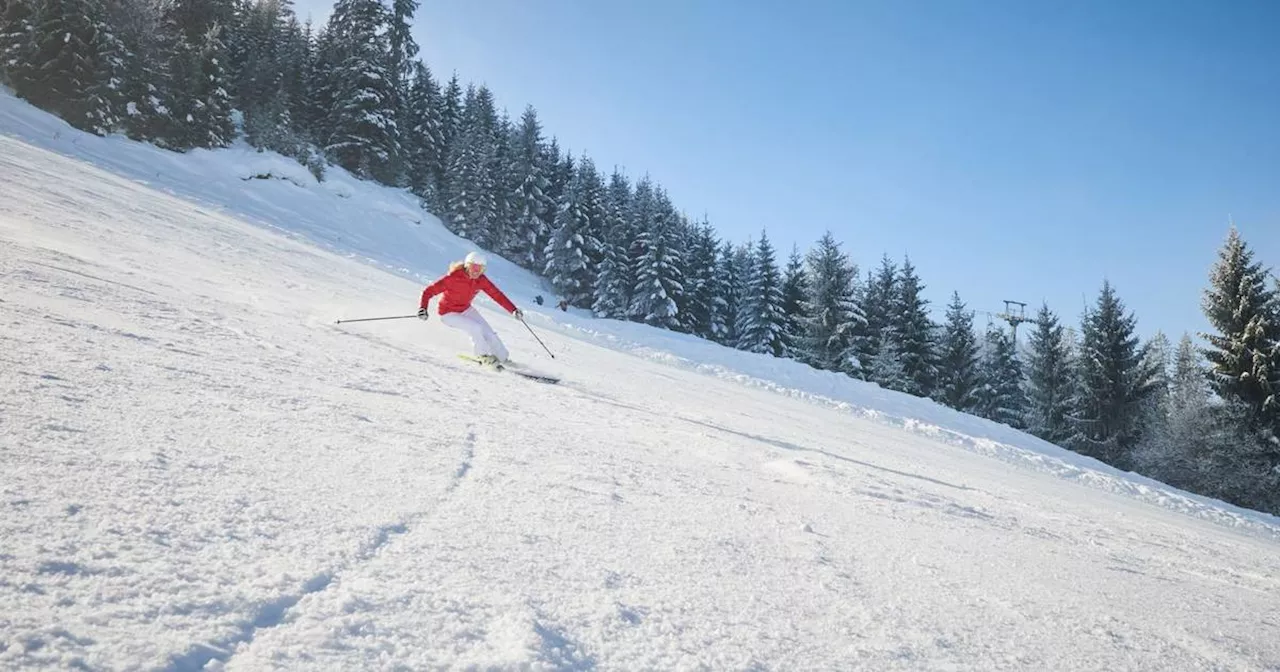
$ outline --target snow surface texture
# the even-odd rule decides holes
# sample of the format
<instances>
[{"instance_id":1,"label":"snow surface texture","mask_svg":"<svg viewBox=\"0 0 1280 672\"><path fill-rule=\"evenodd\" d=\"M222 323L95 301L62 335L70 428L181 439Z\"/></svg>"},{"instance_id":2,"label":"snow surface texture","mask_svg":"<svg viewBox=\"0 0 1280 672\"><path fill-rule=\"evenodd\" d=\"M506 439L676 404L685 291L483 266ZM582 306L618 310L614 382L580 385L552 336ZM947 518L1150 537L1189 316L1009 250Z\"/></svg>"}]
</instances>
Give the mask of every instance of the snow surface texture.
<instances>
[{"instance_id":1,"label":"snow surface texture","mask_svg":"<svg viewBox=\"0 0 1280 672\"><path fill-rule=\"evenodd\" d=\"M118 139L94 139L0 93L0 669L817 669L1009 669L1280 670L1280 522L1110 469L1009 429L837 376L643 327L532 308L536 279L501 261L492 270L559 358L550 361L522 325L482 303L486 315L525 365L566 378L552 387L476 367L456 358L464 338L435 321L411 320L335 325L335 318L412 313L421 283L468 249L401 193L361 184L333 170L324 186L283 159L243 148L178 156ZM255 170L290 176L291 181L240 178Z\"/></svg>"}]
</instances>

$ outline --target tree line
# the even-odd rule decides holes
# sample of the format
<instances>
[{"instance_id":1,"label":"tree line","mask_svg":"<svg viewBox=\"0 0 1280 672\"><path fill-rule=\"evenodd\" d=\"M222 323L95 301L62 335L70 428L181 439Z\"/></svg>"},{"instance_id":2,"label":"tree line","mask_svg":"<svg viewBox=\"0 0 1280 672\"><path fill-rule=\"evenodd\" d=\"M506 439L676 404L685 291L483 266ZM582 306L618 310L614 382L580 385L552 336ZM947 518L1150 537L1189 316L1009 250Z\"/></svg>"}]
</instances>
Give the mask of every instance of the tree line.
<instances>
[{"instance_id":1,"label":"tree line","mask_svg":"<svg viewBox=\"0 0 1280 672\"><path fill-rule=\"evenodd\" d=\"M18 95L87 132L122 134L176 151L227 146L240 136L253 146L295 158L322 180L327 166L339 166L357 176L411 192L453 232L542 276L568 304L605 318L634 321L691 334L741 350L792 359L1003 423L1109 464L1244 506L1280 513L1280 288L1233 228L1221 250L1202 303L1214 331L1173 345L1162 333L1145 342L1136 335L1136 319L1106 281L1075 329L1067 327L1047 305L1040 308L1025 346L1003 328L976 329L973 311L954 293L941 322L934 322L921 279L910 259L881 258L865 275L829 231L803 254L795 248L782 260L766 232L740 243L722 239L707 220L687 217L654 178L601 170L585 152L575 156L546 136L533 106L513 119L485 85L440 80L420 58L410 28L418 0L339 0L323 27L300 22L289 0L0 0L0 78Z\"/></svg>"}]
</instances>

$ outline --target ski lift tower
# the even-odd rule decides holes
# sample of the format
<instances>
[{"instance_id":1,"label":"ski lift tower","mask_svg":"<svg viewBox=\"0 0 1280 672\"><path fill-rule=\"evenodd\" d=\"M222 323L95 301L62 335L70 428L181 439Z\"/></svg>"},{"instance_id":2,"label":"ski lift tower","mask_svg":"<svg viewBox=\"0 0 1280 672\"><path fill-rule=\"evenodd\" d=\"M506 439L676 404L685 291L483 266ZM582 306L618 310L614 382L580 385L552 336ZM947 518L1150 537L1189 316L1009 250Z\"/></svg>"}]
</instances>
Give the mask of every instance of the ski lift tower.
<instances>
[{"instance_id":1,"label":"ski lift tower","mask_svg":"<svg viewBox=\"0 0 1280 672\"><path fill-rule=\"evenodd\" d=\"M1026 316L1025 311L1026 304L1023 302L1008 300L1004 300L1005 306L1005 311L995 316L1004 320L1010 324L1012 330L1013 340L1016 347L1017 342L1017 328L1019 324L1035 321L1033 319Z\"/></svg>"}]
</instances>

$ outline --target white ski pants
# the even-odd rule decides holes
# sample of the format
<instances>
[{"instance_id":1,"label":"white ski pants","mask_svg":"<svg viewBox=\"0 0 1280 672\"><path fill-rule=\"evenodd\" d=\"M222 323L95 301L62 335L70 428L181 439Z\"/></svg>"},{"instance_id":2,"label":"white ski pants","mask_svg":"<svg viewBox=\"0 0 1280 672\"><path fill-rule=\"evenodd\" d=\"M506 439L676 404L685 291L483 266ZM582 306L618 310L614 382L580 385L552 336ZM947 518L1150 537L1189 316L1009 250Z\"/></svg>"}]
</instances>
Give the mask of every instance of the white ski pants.
<instances>
[{"instance_id":1,"label":"white ski pants","mask_svg":"<svg viewBox=\"0 0 1280 672\"><path fill-rule=\"evenodd\" d=\"M449 313L441 316L441 321L448 326L463 331L469 335L472 342L474 356L492 355L504 362L508 360L509 354L507 349L491 326L475 308L471 307L460 313Z\"/></svg>"}]
</instances>

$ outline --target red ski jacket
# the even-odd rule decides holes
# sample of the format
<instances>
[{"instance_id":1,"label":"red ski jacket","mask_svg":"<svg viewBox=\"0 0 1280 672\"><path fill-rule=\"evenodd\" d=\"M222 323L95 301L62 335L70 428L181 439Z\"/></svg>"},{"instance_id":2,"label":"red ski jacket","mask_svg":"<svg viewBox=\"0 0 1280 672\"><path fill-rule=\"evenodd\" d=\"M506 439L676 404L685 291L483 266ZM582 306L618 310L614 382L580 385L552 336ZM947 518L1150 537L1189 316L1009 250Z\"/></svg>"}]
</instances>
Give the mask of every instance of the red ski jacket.
<instances>
[{"instance_id":1,"label":"red ski jacket","mask_svg":"<svg viewBox=\"0 0 1280 672\"><path fill-rule=\"evenodd\" d=\"M437 294L442 294L438 307L438 315L462 312L470 308L474 297L482 290L506 310L513 313L517 307L489 279L486 274L472 280L463 267L459 264L451 268L448 273L424 289L420 303L420 308L427 308L430 299Z\"/></svg>"}]
</instances>

